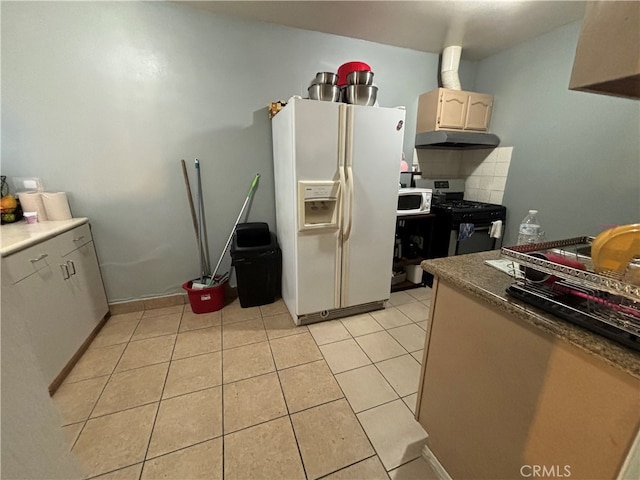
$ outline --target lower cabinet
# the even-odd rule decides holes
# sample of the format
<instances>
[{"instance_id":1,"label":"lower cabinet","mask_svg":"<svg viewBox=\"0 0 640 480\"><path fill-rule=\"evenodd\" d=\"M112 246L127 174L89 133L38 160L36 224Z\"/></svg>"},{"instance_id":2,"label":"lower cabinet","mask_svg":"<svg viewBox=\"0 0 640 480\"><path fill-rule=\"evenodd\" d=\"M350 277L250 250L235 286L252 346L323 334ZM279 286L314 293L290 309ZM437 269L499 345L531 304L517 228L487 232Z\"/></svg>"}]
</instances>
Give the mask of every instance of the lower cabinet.
<instances>
[{"instance_id":1,"label":"lower cabinet","mask_svg":"<svg viewBox=\"0 0 640 480\"><path fill-rule=\"evenodd\" d=\"M570 477L574 479L617 478L639 428L640 422L639 396L640 380L594 356L543 330L513 318L489 304L436 278L434 288L415 417L429 434L428 447L452 478L483 479L535 477L544 468L544 477Z\"/></svg>"},{"instance_id":2,"label":"lower cabinet","mask_svg":"<svg viewBox=\"0 0 640 480\"><path fill-rule=\"evenodd\" d=\"M38 361L45 380L50 383L55 380L108 312L108 305L89 226L85 224L2 259L2 305L17 318L7 318L3 315L2 321L17 321L25 323Z\"/></svg>"},{"instance_id":3,"label":"lower cabinet","mask_svg":"<svg viewBox=\"0 0 640 480\"><path fill-rule=\"evenodd\" d=\"M108 310L108 306L93 242L92 241L81 246L63 258L65 264L67 264L69 269L69 277L65 283L70 294L73 298L75 303L82 318L93 319L98 321L102 319Z\"/></svg>"}]
</instances>

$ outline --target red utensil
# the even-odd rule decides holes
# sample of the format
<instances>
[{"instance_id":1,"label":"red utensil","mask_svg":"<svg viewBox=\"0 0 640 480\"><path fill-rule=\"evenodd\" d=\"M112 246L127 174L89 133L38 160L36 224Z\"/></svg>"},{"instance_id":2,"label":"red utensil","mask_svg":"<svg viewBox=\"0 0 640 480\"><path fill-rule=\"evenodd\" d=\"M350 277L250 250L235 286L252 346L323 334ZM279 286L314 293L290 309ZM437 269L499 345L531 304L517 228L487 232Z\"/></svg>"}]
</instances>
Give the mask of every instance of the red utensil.
<instances>
[{"instance_id":1,"label":"red utensil","mask_svg":"<svg viewBox=\"0 0 640 480\"><path fill-rule=\"evenodd\" d=\"M553 289L560 292L570 294L595 302L612 309L635 317L640 319L640 311L632 307L627 307L587 293L568 287L557 284L553 284Z\"/></svg>"},{"instance_id":2,"label":"red utensil","mask_svg":"<svg viewBox=\"0 0 640 480\"><path fill-rule=\"evenodd\" d=\"M531 256L543 259L557 264L566 266L580 270L586 270L585 264L564 256L551 253L532 253ZM554 284L559 279L555 276L539 271L534 268L521 266L520 269L523 271L526 278L535 283L543 283L550 285Z\"/></svg>"}]
</instances>

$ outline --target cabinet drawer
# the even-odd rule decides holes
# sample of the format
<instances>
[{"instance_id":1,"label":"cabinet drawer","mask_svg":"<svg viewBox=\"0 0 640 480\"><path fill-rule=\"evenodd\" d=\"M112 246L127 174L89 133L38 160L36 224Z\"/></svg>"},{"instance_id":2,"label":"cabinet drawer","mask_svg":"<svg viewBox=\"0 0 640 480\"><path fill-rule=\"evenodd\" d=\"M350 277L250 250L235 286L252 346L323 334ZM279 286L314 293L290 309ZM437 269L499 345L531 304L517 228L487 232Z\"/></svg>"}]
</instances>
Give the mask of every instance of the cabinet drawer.
<instances>
[{"instance_id":1,"label":"cabinet drawer","mask_svg":"<svg viewBox=\"0 0 640 480\"><path fill-rule=\"evenodd\" d=\"M41 269L46 268L50 265L55 265L55 258L56 252L51 241L46 241L3 258L2 259L3 280L6 278L12 284L16 283Z\"/></svg>"},{"instance_id":2,"label":"cabinet drawer","mask_svg":"<svg viewBox=\"0 0 640 480\"><path fill-rule=\"evenodd\" d=\"M87 223L59 235L56 239L56 241L60 256L63 257L80 247L92 241L91 231L88 223Z\"/></svg>"}]
</instances>

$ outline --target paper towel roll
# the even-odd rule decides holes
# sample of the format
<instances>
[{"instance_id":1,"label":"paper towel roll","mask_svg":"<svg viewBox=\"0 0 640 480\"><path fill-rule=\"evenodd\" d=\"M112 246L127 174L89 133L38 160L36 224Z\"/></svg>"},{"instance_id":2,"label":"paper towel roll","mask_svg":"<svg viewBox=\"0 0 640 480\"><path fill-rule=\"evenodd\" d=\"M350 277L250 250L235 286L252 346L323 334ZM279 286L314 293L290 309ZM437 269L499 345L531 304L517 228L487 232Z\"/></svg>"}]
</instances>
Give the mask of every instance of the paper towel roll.
<instances>
[{"instance_id":1,"label":"paper towel roll","mask_svg":"<svg viewBox=\"0 0 640 480\"><path fill-rule=\"evenodd\" d=\"M47 218L52 221L59 220L68 220L72 218L66 194L65 192L43 192L41 194L46 212Z\"/></svg>"},{"instance_id":2,"label":"paper towel roll","mask_svg":"<svg viewBox=\"0 0 640 480\"><path fill-rule=\"evenodd\" d=\"M18 195L23 212L37 212L37 217L39 222L48 220L43 200L40 193L32 192L19 192Z\"/></svg>"}]
</instances>

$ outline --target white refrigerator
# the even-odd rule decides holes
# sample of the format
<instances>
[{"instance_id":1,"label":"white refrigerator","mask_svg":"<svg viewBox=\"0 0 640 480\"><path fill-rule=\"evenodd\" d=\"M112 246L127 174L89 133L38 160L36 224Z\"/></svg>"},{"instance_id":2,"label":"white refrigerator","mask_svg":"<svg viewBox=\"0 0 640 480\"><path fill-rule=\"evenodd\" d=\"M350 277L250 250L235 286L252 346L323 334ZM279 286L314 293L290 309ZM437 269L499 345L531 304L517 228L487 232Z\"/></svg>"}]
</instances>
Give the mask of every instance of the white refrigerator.
<instances>
[{"instance_id":1,"label":"white refrigerator","mask_svg":"<svg viewBox=\"0 0 640 480\"><path fill-rule=\"evenodd\" d=\"M298 325L347 316L383 308L390 294L397 201L404 131L405 108L378 108L302 99L294 96L272 120L277 233L282 253L282 297L292 317Z\"/></svg>"}]
</instances>

